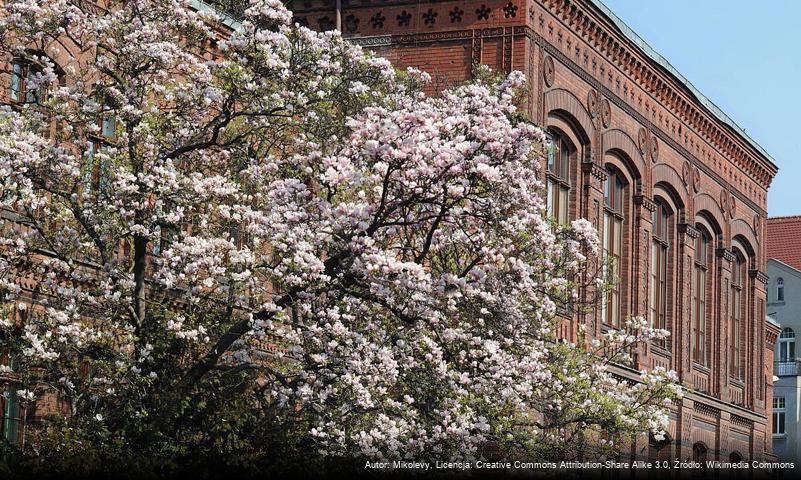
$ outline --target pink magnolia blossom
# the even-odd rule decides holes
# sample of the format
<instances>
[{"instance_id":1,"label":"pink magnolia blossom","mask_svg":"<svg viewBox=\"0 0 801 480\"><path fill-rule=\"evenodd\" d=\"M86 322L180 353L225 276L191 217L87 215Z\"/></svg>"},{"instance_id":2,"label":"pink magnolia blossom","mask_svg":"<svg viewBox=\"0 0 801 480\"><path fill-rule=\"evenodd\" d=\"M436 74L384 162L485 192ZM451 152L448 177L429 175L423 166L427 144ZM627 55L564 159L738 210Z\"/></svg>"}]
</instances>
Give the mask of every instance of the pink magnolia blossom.
<instances>
[{"instance_id":1,"label":"pink magnolia blossom","mask_svg":"<svg viewBox=\"0 0 801 480\"><path fill-rule=\"evenodd\" d=\"M308 434L322 454L382 458L473 458L490 441L514 452L530 452L569 441L556 433L598 427L628 432L666 429L667 411L662 399L678 395L671 372L647 371L636 386L618 380L609 367L635 344L662 336L639 322L586 345L567 345L556 338L557 310L578 300L575 292L594 282L578 283L599 261L599 239L586 219L560 228L546 217L540 179L545 132L520 117L513 94L526 80L518 71L499 83L474 81L429 98L418 87L430 78L419 71L395 72L388 62L342 40L337 32L316 33L291 24L291 15L278 0L252 0L237 28L222 36L215 27L217 16L184 0L112 0L107 10L83 9L66 0L6 0L0 12L0 52L5 63L19 58L37 72L26 88L40 91L37 99L0 109L0 173L5 224L0 237L0 292L8 303L30 301L24 268L36 281L37 297L23 325L3 319L0 328L12 333L21 371L43 365L55 376L49 384L72 402L72 415L111 422L120 403L166 389L190 388L212 369L247 367L260 371L266 394L278 415L311 417ZM97 360L92 380L82 376L80 365L87 357ZM182 375L162 375L167 361L183 366ZM267 355L261 345L265 338L282 347Z\"/></svg>"}]
</instances>

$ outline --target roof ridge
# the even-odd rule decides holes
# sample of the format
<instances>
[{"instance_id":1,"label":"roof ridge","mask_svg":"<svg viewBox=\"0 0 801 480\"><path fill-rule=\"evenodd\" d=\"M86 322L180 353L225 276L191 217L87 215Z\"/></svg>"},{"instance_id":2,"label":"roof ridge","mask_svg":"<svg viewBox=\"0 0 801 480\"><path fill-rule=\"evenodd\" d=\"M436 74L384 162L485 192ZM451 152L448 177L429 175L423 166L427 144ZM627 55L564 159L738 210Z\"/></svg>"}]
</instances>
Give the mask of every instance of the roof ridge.
<instances>
[{"instance_id":1,"label":"roof ridge","mask_svg":"<svg viewBox=\"0 0 801 480\"><path fill-rule=\"evenodd\" d=\"M795 219L801 219L801 214L797 214L793 215L782 215L770 217L767 218L768 222L772 220L776 220Z\"/></svg>"}]
</instances>

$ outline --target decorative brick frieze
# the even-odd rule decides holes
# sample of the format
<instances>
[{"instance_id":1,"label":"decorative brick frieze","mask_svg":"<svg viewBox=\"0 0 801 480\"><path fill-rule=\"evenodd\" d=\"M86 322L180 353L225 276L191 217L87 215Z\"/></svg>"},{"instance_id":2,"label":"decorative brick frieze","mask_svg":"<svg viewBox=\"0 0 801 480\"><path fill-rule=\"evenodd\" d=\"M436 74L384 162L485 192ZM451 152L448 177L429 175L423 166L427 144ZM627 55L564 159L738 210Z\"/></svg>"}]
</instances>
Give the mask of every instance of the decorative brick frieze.
<instances>
[{"instance_id":1,"label":"decorative brick frieze","mask_svg":"<svg viewBox=\"0 0 801 480\"><path fill-rule=\"evenodd\" d=\"M759 282L763 284L767 285L769 278L767 274L762 271L755 269L750 269L749 274L750 278L754 279Z\"/></svg>"},{"instance_id":2,"label":"decorative brick frieze","mask_svg":"<svg viewBox=\"0 0 801 480\"><path fill-rule=\"evenodd\" d=\"M582 170L584 173L588 173L594 177L602 182L606 180L608 176L607 171L600 165L594 162L586 161L581 163Z\"/></svg>"},{"instance_id":3,"label":"decorative brick frieze","mask_svg":"<svg viewBox=\"0 0 801 480\"><path fill-rule=\"evenodd\" d=\"M700 235L700 231L696 228L690 224L686 223L678 223L678 231L684 234L691 239L696 239Z\"/></svg>"},{"instance_id":4,"label":"decorative brick frieze","mask_svg":"<svg viewBox=\"0 0 801 480\"><path fill-rule=\"evenodd\" d=\"M545 0L542 5L563 22L564 26L574 32L593 48L594 53L602 56L644 90L662 106L669 108L678 120L693 127L706 142L713 145L736 165L760 181L766 189L777 170L773 163L745 141L728 133L730 127L708 113L703 105L698 104L686 87L679 84L654 65L654 61L630 46L628 39L623 38L614 31L615 27L587 6L585 1L565 0Z\"/></svg>"},{"instance_id":5,"label":"decorative brick frieze","mask_svg":"<svg viewBox=\"0 0 801 480\"><path fill-rule=\"evenodd\" d=\"M650 212L654 212L656 210L657 206L656 202L650 198L644 195L635 195L633 199L635 204L640 205L644 208Z\"/></svg>"},{"instance_id":6,"label":"decorative brick frieze","mask_svg":"<svg viewBox=\"0 0 801 480\"><path fill-rule=\"evenodd\" d=\"M736 260L736 254L732 251L722 247L720 247L716 249L716 251L717 255L725 260L729 262L732 262Z\"/></svg>"}]
</instances>

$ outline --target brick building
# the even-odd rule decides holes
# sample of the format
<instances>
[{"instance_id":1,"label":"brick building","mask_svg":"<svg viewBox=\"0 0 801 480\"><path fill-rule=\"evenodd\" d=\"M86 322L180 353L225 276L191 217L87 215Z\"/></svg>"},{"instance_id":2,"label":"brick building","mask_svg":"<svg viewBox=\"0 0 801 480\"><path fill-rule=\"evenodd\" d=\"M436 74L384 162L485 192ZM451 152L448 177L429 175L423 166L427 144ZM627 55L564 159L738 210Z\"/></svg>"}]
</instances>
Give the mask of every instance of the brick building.
<instances>
[{"instance_id":1,"label":"brick building","mask_svg":"<svg viewBox=\"0 0 801 480\"><path fill-rule=\"evenodd\" d=\"M348 38L392 60L397 67L416 66L434 75L434 90L470 78L473 64L486 64L498 71L522 70L531 81L525 107L532 121L550 130L555 144L547 169L549 208L557 219L588 217L602 233L605 253L619 273L620 282L594 312L564 320L562 335L573 339L581 323L597 336L632 315L643 315L672 333L665 345L650 345L636 355L636 368L668 367L676 370L690 393L672 410L668 442L650 443L645 437L632 447L632 457L736 460L774 458L771 452L771 414L773 350L779 329L766 320L765 228L767 189L777 169L770 156L753 140L598 0L520 0L444 1L295 0L288 2L300 23L316 29L340 28Z\"/></svg>"}]
</instances>

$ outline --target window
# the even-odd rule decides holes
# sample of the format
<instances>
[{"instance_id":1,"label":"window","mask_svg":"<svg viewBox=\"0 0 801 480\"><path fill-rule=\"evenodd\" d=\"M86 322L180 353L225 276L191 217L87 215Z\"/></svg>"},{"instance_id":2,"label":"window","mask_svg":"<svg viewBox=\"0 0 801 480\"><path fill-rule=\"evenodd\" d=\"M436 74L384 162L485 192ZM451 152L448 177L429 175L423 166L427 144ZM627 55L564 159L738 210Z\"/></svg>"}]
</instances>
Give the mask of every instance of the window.
<instances>
[{"instance_id":1,"label":"window","mask_svg":"<svg viewBox=\"0 0 801 480\"><path fill-rule=\"evenodd\" d=\"M0 202L8 202L12 201L15 196L15 193L13 187L14 179L10 177L6 177L0 181Z\"/></svg>"},{"instance_id":2,"label":"window","mask_svg":"<svg viewBox=\"0 0 801 480\"><path fill-rule=\"evenodd\" d=\"M776 295L777 301L782 302L784 301L784 283L783 278L779 277L776 281Z\"/></svg>"},{"instance_id":3,"label":"window","mask_svg":"<svg viewBox=\"0 0 801 480\"><path fill-rule=\"evenodd\" d=\"M95 138L90 138L87 143L87 148L84 154L84 165L83 169L84 183L85 190L90 192L100 190L105 186L107 177L107 164L97 155L101 150L103 146L103 142Z\"/></svg>"},{"instance_id":4,"label":"window","mask_svg":"<svg viewBox=\"0 0 801 480\"><path fill-rule=\"evenodd\" d=\"M779 336L778 346L779 362L790 362L795 360L795 335L793 329L789 328L784 328Z\"/></svg>"},{"instance_id":5,"label":"window","mask_svg":"<svg viewBox=\"0 0 801 480\"><path fill-rule=\"evenodd\" d=\"M562 134L551 132L552 140L548 155L547 174L547 207L548 215L559 223L564 225L568 224L569 212L570 164L571 148Z\"/></svg>"},{"instance_id":6,"label":"window","mask_svg":"<svg viewBox=\"0 0 801 480\"><path fill-rule=\"evenodd\" d=\"M773 435L782 435L786 433L785 429L786 413L785 397L773 397Z\"/></svg>"},{"instance_id":7,"label":"window","mask_svg":"<svg viewBox=\"0 0 801 480\"><path fill-rule=\"evenodd\" d=\"M12 63L12 73L10 87L10 97L12 101L20 101L22 96L23 88L24 69L23 64L17 60Z\"/></svg>"},{"instance_id":8,"label":"window","mask_svg":"<svg viewBox=\"0 0 801 480\"><path fill-rule=\"evenodd\" d=\"M173 238L174 228L166 226L156 226L154 230L156 234L153 244L153 254L157 256L162 255L165 250L169 248L172 243Z\"/></svg>"},{"instance_id":9,"label":"window","mask_svg":"<svg viewBox=\"0 0 801 480\"><path fill-rule=\"evenodd\" d=\"M733 263L731 287L731 304L730 306L731 324L730 374L736 378L743 378L742 345L743 313L743 286L745 274L745 262L744 258L739 251L735 251L735 259Z\"/></svg>"},{"instance_id":10,"label":"window","mask_svg":"<svg viewBox=\"0 0 801 480\"><path fill-rule=\"evenodd\" d=\"M620 278L622 256L624 211L623 205L625 182L619 172L613 169L609 169L607 179L605 183L604 193L603 246L605 264L607 269L607 279L612 283L602 303L602 322L618 328L622 325Z\"/></svg>"},{"instance_id":11,"label":"window","mask_svg":"<svg viewBox=\"0 0 801 480\"><path fill-rule=\"evenodd\" d=\"M19 436L20 414L19 402L16 393L16 388L12 385L8 385L4 390L2 397L0 397L0 407L3 417L1 426L3 437L8 443L15 444ZM17 319L16 316L16 305L12 302L0 302L0 318L15 323ZM15 357L10 355L10 349L4 348L0 357L0 364L9 366L14 371L16 367Z\"/></svg>"},{"instance_id":12,"label":"window","mask_svg":"<svg viewBox=\"0 0 801 480\"><path fill-rule=\"evenodd\" d=\"M36 84L36 77L40 70L38 67L20 59L15 59L12 63L12 70L10 86L10 97L11 101L15 102L36 103L45 98L46 92L46 85L40 85L35 88L31 87Z\"/></svg>"},{"instance_id":13,"label":"window","mask_svg":"<svg viewBox=\"0 0 801 480\"><path fill-rule=\"evenodd\" d=\"M20 424L21 423L19 402L17 396L15 388L11 386L5 389L3 400L3 421L2 423L3 437L9 444L16 444L19 438Z\"/></svg>"},{"instance_id":14,"label":"window","mask_svg":"<svg viewBox=\"0 0 801 480\"><path fill-rule=\"evenodd\" d=\"M84 170L84 183L86 191L101 191L107 188L110 177L108 159L105 155L98 155L104 148L112 144L116 137L116 131L117 127L116 116L112 107L106 102L101 97L97 123L98 133L93 133L89 135L87 149L85 153Z\"/></svg>"},{"instance_id":15,"label":"window","mask_svg":"<svg viewBox=\"0 0 801 480\"><path fill-rule=\"evenodd\" d=\"M700 233L695 240L695 256L694 267L691 281L692 335L692 352L693 360L702 365L707 365L706 333L707 329L706 320L706 306L707 284L710 251L709 250L709 242L710 238L704 227L699 227Z\"/></svg>"},{"instance_id":16,"label":"window","mask_svg":"<svg viewBox=\"0 0 801 480\"><path fill-rule=\"evenodd\" d=\"M649 321L652 328L667 329L668 277L668 253L670 245L671 231L671 216L667 206L662 201L657 201L657 207L653 213L653 232L651 248L650 282L649 287Z\"/></svg>"}]
</instances>

